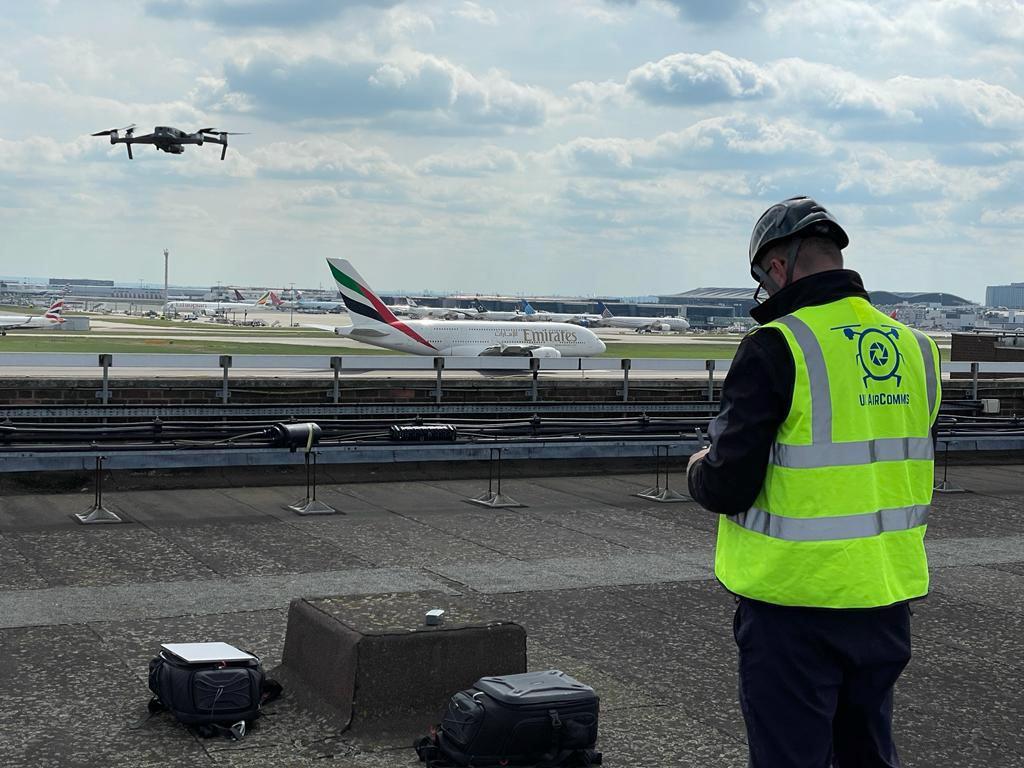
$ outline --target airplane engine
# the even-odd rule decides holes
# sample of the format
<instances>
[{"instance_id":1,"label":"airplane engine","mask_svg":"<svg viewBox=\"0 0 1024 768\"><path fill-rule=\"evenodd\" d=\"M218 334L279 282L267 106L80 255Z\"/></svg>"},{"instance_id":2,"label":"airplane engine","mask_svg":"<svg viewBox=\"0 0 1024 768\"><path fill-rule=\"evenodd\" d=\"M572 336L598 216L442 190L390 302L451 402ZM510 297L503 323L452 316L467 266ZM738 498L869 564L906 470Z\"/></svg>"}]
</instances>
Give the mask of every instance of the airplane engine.
<instances>
[{"instance_id":1,"label":"airplane engine","mask_svg":"<svg viewBox=\"0 0 1024 768\"><path fill-rule=\"evenodd\" d=\"M530 356L537 358L560 358L561 354L559 350L551 347L538 347L530 350Z\"/></svg>"},{"instance_id":2,"label":"airplane engine","mask_svg":"<svg viewBox=\"0 0 1024 768\"><path fill-rule=\"evenodd\" d=\"M666 332L671 330L670 325L663 323L658 323L653 326L653 330L659 331Z\"/></svg>"},{"instance_id":3,"label":"airplane engine","mask_svg":"<svg viewBox=\"0 0 1024 768\"><path fill-rule=\"evenodd\" d=\"M510 345L508 346L497 346L489 347L479 353L479 356L527 357L546 358L561 358L561 353L557 349L550 347L532 347L517 345Z\"/></svg>"}]
</instances>

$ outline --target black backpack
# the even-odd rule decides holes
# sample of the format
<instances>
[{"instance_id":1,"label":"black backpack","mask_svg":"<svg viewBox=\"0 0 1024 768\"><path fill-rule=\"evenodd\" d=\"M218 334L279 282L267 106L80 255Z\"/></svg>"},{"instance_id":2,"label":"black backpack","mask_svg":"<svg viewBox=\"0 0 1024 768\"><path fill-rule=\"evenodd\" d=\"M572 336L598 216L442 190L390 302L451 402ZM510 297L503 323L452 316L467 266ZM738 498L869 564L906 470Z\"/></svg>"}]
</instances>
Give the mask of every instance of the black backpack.
<instances>
[{"instance_id":1,"label":"black backpack","mask_svg":"<svg viewBox=\"0 0 1024 768\"><path fill-rule=\"evenodd\" d=\"M482 678L470 689L458 692L451 697L443 721L430 737L421 739L414 745L420 760L430 768L444 768L449 766L534 766L538 768L601 765L601 755L596 749L599 707L599 699L592 688L557 670L507 676Z\"/></svg>"},{"instance_id":2,"label":"black backpack","mask_svg":"<svg viewBox=\"0 0 1024 768\"><path fill-rule=\"evenodd\" d=\"M266 677L258 658L242 661L199 663L188 663L162 650L157 657L151 660L149 667L149 687L155 697L149 704L150 715L165 710L171 712L175 718L205 737L221 734L237 740L243 737L254 720L259 717L262 705L280 695L282 687Z\"/></svg>"}]
</instances>

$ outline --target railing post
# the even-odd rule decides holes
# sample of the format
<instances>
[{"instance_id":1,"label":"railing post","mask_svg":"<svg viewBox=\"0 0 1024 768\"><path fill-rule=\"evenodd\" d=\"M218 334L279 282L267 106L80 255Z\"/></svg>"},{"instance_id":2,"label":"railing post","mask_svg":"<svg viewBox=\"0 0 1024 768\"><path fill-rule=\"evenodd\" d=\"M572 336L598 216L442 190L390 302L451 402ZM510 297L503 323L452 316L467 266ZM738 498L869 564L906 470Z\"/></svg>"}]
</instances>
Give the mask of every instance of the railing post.
<instances>
[{"instance_id":1,"label":"railing post","mask_svg":"<svg viewBox=\"0 0 1024 768\"><path fill-rule=\"evenodd\" d=\"M109 384L108 380L109 372L109 368L112 364L112 354L100 354L98 357L98 363L102 368L102 377L101 400L102 404L107 405L109 401Z\"/></svg>"},{"instance_id":2,"label":"railing post","mask_svg":"<svg viewBox=\"0 0 1024 768\"><path fill-rule=\"evenodd\" d=\"M525 505L504 494L502 490L502 448L491 447L489 451L488 470L488 490L480 495L466 499L467 502L487 507L496 508L525 507ZM497 481L495 489L495 466L497 474Z\"/></svg>"},{"instance_id":3,"label":"railing post","mask_svg":"<svg viewBox=\"0 0 1024 768\"><path fill-rule=\"evenodd\" d=\"M223 369L222 390L222 403L226 405L229 401L229 379L228 372L232 365L232 355L221 355L219 358L219 366Z\"/></svg>"},{"instance_id":4,"label":"railing post","mask_svg":"<svg viewBox=\"0 0 1024 768\"><path fill-rule=\"evenodd\" d=\"M108 457L96 454L95 461L94 503L87 511L73 515L80 523L87 524L120 523L124 522L117 514L105 507L103 500L103 484L102 465ZM93 447L97 447L94 442Z\"/></svg>"},{"instance_id":5,"label":"railing post","mask_svg":"<svg viewBox=\"0 0 1024 768\"><path fill-rule=\"evenodd\" d=\"M432 359L436 373L435 396L435 403L440 404L442 400L442 374L444 367L444 357L436 357Z\"/></svg>"},{"instance_id":6,"label":"railing post","mask_svg":"<svg viewBox=\"0 0 1024 768\"><path fill-rule=\"evenodd\" d=\"M339 377L343 362L343 358L339 356L332 356L330 359L330 366L333 371L333 401L336 405L340 403L340 386Z\"/></svg>"},{"instance_id":7,"label":"railing post","mask_svg":"<svg viewBox=\"0 0 1024 768\"><path fill-rule=\"evenodd\" d=\"M629 372L631 368L631 359L623 359L620 361L623 374L622 402L628 402L629 384Z\"/></svg>"},{"instance_id":8,"label":"railing post","mask_svg":"<svg viewBox=\"0 0 1024 768\"><path fill-rule=\"evenodd\" d=\"M978 400L978 394L979 376L980 364L977 362L972 362L971 365L972 387L972 400Z\"/></svg>"},{"instance_id":9,"label":"railing post","mask_svg":"<svg viewBox=\"0 0 1024 768\"><path fill-rule=\"evenodd\" d=\"M532 402L538 402L538 378L540 366L540 359L530 357L530 371L532 372L531 397Z\"/></svg>"},{"instance_id":10,"label":"railing post","mask_svg":"<svg viewBox=\"0 0 1024 768\"><path fill-rule=\"evenodd\" d=\"M706 368L708 372L707 395L708 402L710 403L714 401L714 382L715 360L713 359L705 360L706 364Z\"/></svg>"}]
</instances>

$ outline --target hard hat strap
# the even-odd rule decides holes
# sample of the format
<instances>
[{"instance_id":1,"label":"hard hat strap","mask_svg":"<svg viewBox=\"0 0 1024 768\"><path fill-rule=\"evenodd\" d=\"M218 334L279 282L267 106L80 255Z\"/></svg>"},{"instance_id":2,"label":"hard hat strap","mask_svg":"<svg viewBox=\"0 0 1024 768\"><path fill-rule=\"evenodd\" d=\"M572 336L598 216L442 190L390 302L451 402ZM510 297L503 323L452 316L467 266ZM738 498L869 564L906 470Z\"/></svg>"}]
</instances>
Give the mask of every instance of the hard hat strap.
<instances>
[{"instance_id":1,"label":"hard hat strap","mask_svg":"<svg viewBox=\"0 0 1024 768\"><path fill-rule=\"evenodd\" d=\"M786 257L787 262L786 275L786 286L792 284L794 271L800 248L803 242L803 238L794 238L789 246Z\"/></svg>"}]
</instances>

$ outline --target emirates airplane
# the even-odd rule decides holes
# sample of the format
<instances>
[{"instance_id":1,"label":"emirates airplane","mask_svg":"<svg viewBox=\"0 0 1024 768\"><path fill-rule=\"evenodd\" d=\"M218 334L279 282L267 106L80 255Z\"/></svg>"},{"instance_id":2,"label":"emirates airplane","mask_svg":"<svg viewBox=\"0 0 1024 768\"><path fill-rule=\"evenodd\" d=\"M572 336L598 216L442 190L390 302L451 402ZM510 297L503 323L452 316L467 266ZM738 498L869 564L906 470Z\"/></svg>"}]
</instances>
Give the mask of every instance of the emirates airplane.
<instances>
[{"instance_id":1,"label":"emirates airplane","mask_svg":"<svg viewBox=\"0 0 1024 768\"><path fill-rule=\"evenodd\" d=\"M588 329L565 323L533 323L462 320L400 320L383 303L346 259L327 259L352 321L352 325L330 328L335 334L391 350L435 357L462 356L519 356L545 358L586 357L602 354L607 347Z\"/></svg>"},{"instance_id":2,"label":"emirates airplane","mask_svg":"<svg viewBox=\"0 0 1024 768\"><path fill-rule=\"evenodd\" d=\"M29 329L52 328L65 322L61 315L64 305L63 299L58 299L51 304L44 315L40 316L14 315L0 315L0 335L6 335L6 330L17 329Z\"/></svg>"}]
</instances>

